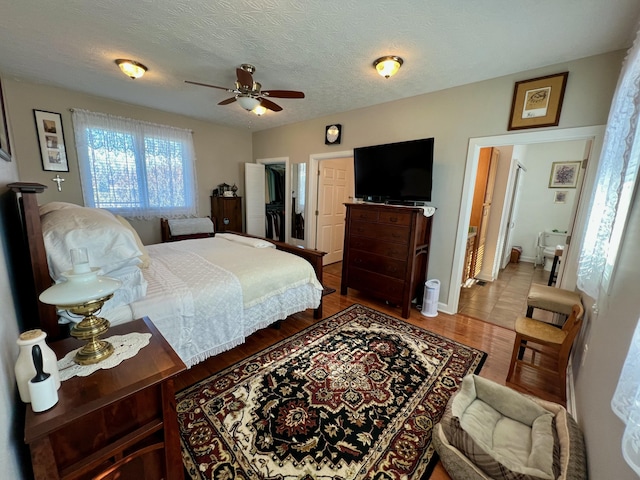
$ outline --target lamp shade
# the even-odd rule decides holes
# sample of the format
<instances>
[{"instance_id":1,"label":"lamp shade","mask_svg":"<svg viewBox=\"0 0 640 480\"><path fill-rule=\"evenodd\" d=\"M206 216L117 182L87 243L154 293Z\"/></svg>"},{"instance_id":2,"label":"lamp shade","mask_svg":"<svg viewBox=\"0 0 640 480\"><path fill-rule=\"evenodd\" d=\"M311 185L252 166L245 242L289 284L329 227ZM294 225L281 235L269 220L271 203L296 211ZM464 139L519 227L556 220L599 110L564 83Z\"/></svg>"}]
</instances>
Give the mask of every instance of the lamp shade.
<instances>
[{"instance_id":1,"label":"lamp shade","mask_svg":"<svg viewBox=\"0 0 640 480\"><path fill-rule=\"evenodd\" d=\"M247 96L239 96L238 99L239 104L245 109L249 111L251 111L258 106L259 106L260 102L257 98L255 98Z\"/></svg>"},{"instance_id":2,"label":"lamp shade","mask_svg":"<svg viewBox=\"0 0 640 480\"><path fill-rule=\"evenodd\" d=\"M43 303L55 305L62 308L72 306L81 305L107 296L115 292L122 284L120 280L109 277L96 275L100 268L91 268L89 272L83 273L73 273L73 271L67 271L62 274L68 281L53 285L41 293L39 298Z\"/></svg>"},{"instance_id":3,"label":"lamp shade","mask_svg":"<svg viewBox=\"0 0 640 480\"><path fill-rule=\"evenodd\" d=\"M397 56L385 56L375 60L373 64L376 69L381 76L388 78L396 74L403 63L403 59Z\"/></svg>"}]
</instances>

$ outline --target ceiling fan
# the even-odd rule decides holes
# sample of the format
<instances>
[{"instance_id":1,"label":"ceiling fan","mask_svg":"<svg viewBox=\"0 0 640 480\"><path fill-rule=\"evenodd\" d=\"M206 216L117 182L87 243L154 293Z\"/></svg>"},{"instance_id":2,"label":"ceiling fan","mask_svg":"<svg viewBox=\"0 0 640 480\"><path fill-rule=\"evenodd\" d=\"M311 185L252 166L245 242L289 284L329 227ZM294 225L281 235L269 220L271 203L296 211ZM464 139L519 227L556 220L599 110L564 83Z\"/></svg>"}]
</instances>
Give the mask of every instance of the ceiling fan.
<instances>
[{"instance_id":1,"label":"ceiling fan","mask_svg":"<svg viewBox=\"0 0 640 480\"><path fill-rule=\"evenodd\" d=\"M255 71L255 66L248 64L242 64L241 67L236 69L237 78L234 88L229 88L186 80L185 83L197 85L224 90L235 95L218 103L218 105L227 105L236 101L245 109L252 112L256 107L261 106L275 112L281 111L283 108L266 97L275 98L305 98L304 93L299 91L283 90L261 90L261 84L254 81L252 75Z\"/></svg>"}]
</instances>

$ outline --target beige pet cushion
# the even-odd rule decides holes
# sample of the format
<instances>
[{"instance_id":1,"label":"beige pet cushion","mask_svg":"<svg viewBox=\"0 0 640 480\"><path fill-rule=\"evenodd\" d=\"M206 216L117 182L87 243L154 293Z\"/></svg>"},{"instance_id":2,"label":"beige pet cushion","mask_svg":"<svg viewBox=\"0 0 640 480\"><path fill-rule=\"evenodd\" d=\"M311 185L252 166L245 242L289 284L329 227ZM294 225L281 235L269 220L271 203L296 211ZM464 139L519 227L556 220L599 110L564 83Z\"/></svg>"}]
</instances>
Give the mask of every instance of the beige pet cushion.
<instances>
[{"instance_id":1,"label":"beige pet cushion","mask_svg":"<svg viewBox=\"0 0 640 480\"><path fill-rule=\"evenodd\" d=\"M568 316L572 313L572 307L577 304L581 303L580 295L576 292L549 286L536 284L532 284L528 293L527 304L530 307L549 311L562 314Z\"/></svg>"},{"instance_id":2,"label":"beige pet cushion","mask_svg":"<svg viewBox=\"0 0 640 480\"><path fill-rule=\"evenodd\" d=\"M471 374L464 379L460 390L449 403L440 425L444 435L453 446L462 452L469 461L478 467L490 478L510 480L550 480L556 478L560 469L557 441L554 437L553 414L521 394Z\"/></svg>"}]
</instances>

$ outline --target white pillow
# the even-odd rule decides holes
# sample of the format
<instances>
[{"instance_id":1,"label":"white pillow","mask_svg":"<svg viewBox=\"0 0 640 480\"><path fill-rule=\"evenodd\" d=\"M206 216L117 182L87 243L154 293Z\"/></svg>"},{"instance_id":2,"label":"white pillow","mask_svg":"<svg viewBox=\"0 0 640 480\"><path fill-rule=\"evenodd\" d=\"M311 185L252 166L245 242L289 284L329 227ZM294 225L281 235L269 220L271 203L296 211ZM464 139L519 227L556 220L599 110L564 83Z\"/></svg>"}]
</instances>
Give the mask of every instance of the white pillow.
<instances>
[{"instance_id":1,"label":"white pillow","mask_svg":"<svg viewBox=\"0 0 640 480\"><path fill-rule=\"evenodd\" d=\"M54 211L63 209L68 208L84 208L79 205L71 203L66 202L54 201L55 202L50 202L46 204L39 206L39 214L41 217L47 213Z\"/></svg>"},{"instance_id":2,"label":"white pillow","mask_svg":"<svg viewBox=\"0 0 640 480\"><path fill-rule=\"evenodd\" d=\"M87 248L90 266L101 268L104 274L129 266L141 264L140 258L142 254L131 231L123 226L112 213L107 210L76 206L53 209L41 216L43 234L50 274L55 281L61 280L63 272L72 269L70 250L74 248Z\"/></svg>"},{"instance_id":3,"label":"white pillow","mask_svg":"<svg viewBox=\"0 0 640 480\"><path fill-rule=\"evenodd\" d=\"M150 257L146 248L142 242L136 230L132 226L127 219L119 215L115 215L116 219L126 228L131 231L136 241L137 248L143 253L140 257L141 263L139 266L141 268L148 268L151 261Z\"/></svg>"}]
</instances>

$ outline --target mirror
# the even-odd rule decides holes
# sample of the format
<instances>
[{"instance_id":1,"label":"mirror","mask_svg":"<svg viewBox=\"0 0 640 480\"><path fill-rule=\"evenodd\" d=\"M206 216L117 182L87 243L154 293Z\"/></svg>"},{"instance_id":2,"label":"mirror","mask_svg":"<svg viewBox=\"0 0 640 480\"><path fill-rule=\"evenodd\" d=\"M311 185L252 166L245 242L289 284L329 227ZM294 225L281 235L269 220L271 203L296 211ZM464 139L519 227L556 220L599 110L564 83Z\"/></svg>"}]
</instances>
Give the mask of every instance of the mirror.
<instances>
[{"instance_id":1,"label":"mirror","mask_svg":"<svg viewBox=\"0 0 640 480\"><path fill-rule=\"evenodd\" d=\"M291 165L292 179L291 178L292 201L291 237L297 239L304 240L304 225L305 221L304 216L305 212L306 192L306 163L295 163Z\"/></svg>"}]
</instances>

